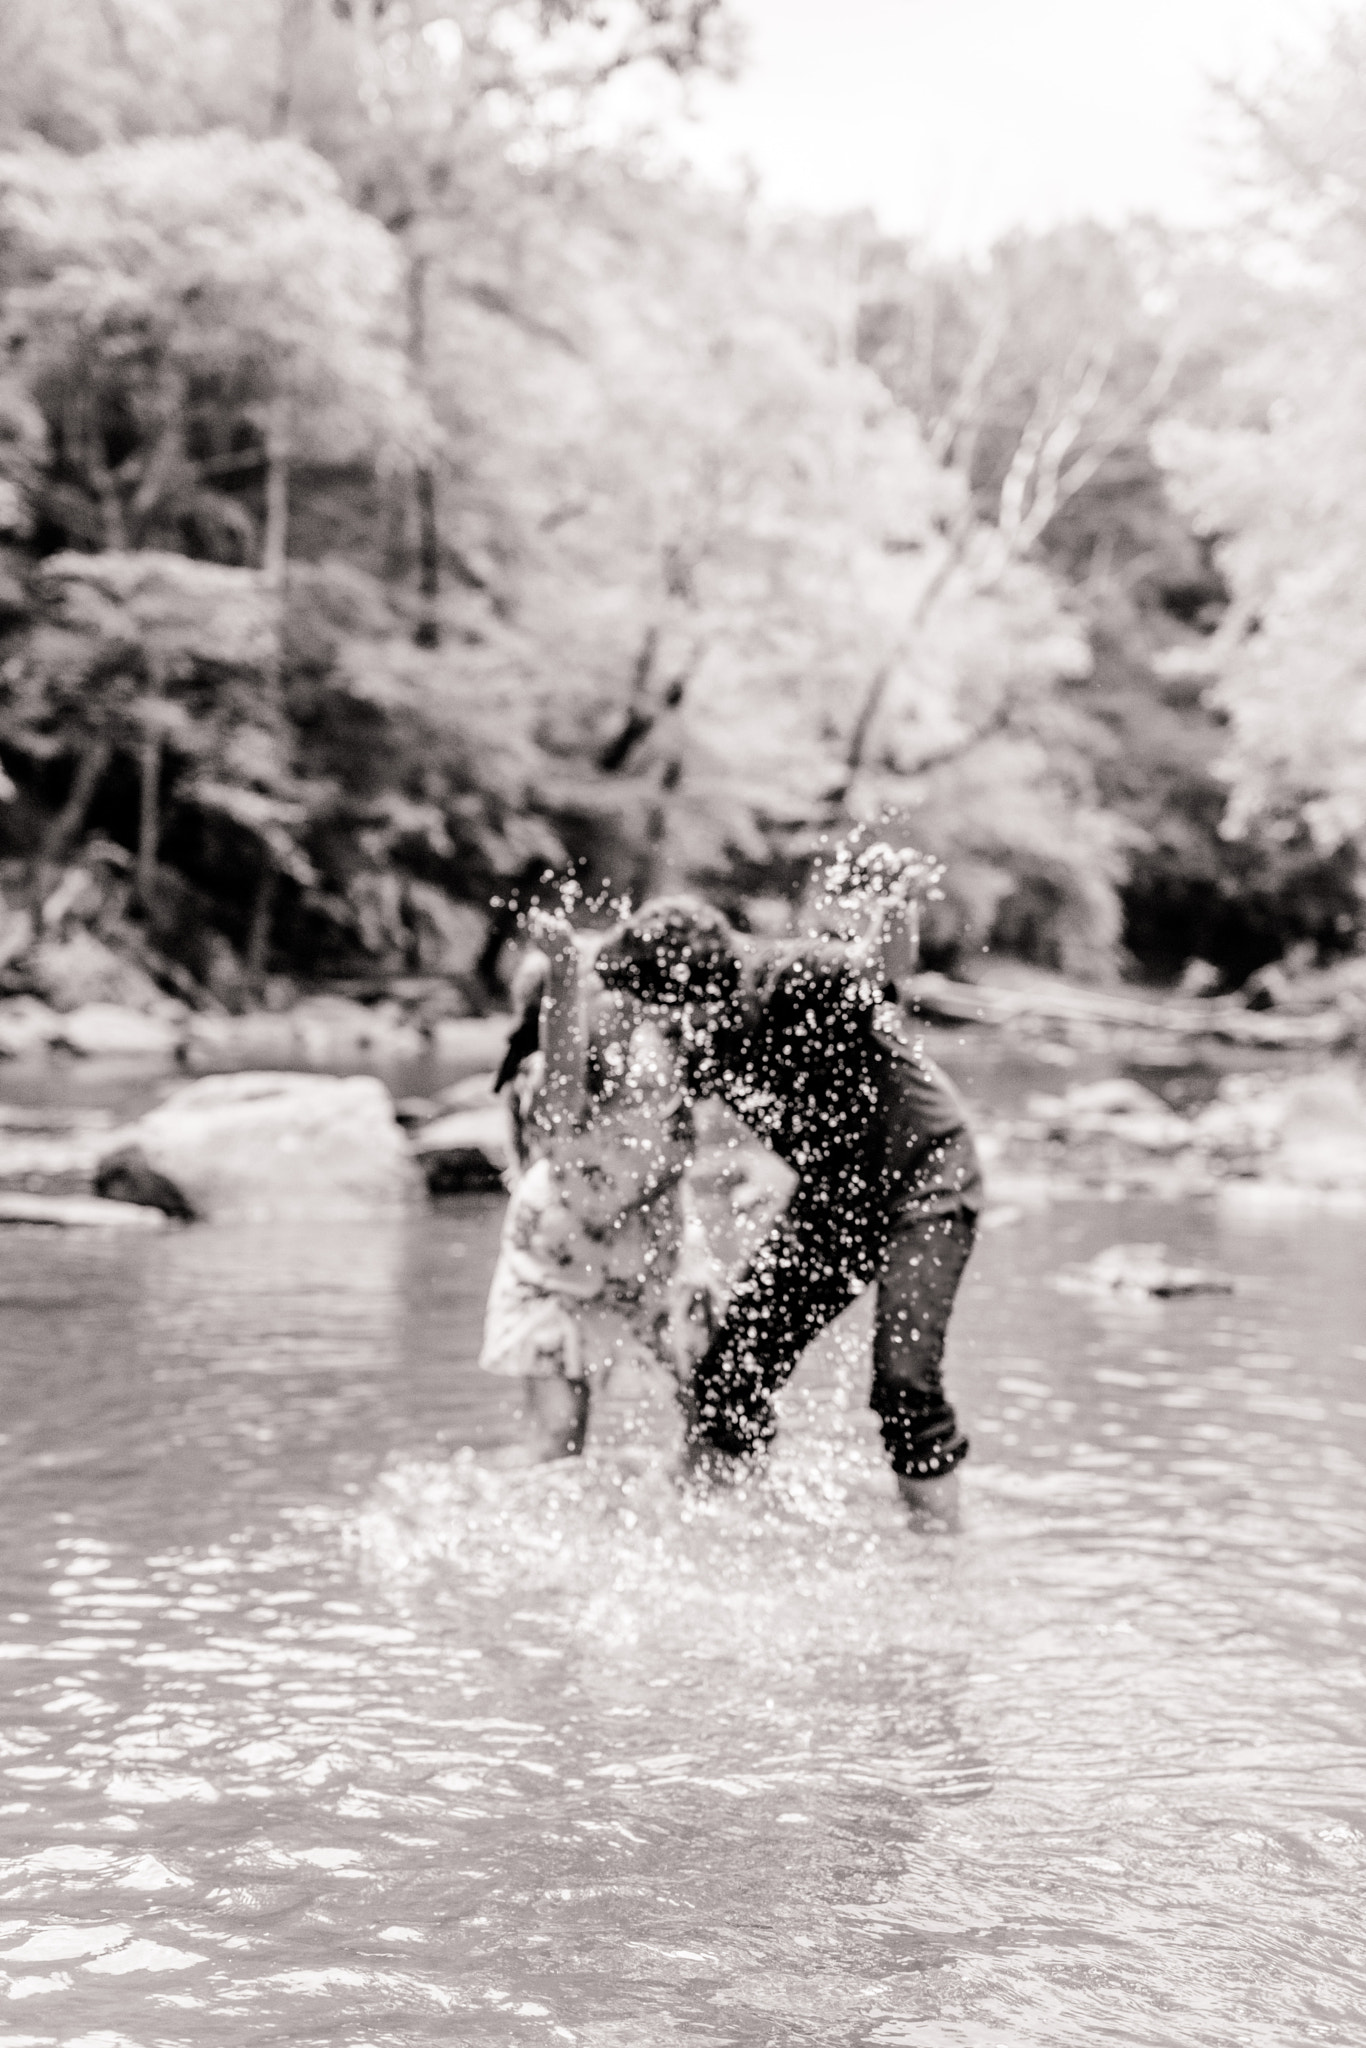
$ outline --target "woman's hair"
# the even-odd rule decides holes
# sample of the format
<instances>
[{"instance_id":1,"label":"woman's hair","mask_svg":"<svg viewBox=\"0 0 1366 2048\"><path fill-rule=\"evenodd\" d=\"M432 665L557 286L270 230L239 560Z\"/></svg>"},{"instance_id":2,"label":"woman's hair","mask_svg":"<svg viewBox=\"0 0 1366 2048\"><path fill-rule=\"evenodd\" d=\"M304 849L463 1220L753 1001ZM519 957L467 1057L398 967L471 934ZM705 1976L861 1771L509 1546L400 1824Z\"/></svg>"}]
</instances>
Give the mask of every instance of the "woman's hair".
<instances>
[{"instance_id":1,"label":"woman's hair","mask_svg":"<svg viewBox=\"0 0 1366 2048\"><path fill-rule=\"evenodd\" d=\"M650 899L604 941L594 965L603 984L629 993L648 1005L678 1005L690 1002L726 1002L734 996L740 982L740 963L734 931L721 913L697 897L679 896Z\"/></svg>"},{"instance_id":2,"label":"woman's hair","mask_svg":"<svg viewBox=\"0 0 1366 2048\"><path fill-rule=\"evenodd\" d=\"M519 962L513 977L510 993L518 1020L512 1032L494 1083L494 1093L498 1092L512 1080L524 1062L538 1050L540 1042L539 1020L541 1004L549 972L549 961L539 949L530 949Z\"/></svg>"}]
</instances>

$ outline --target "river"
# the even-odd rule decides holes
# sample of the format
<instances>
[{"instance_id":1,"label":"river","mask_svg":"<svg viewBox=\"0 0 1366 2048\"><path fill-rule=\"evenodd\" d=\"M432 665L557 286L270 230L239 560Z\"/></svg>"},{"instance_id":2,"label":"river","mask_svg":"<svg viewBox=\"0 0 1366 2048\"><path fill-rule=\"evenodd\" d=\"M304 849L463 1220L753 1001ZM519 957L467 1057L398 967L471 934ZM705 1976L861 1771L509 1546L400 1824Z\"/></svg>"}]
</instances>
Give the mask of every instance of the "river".
<instances>
[{"instance_id":1,"label":"river","mask_svg":"<svg viewBox=\"0 0 1366 2048\"><path fill-rule=\"evenodd\" d=\"M793 1381L771 1469L736 1492L701 1494L671 1477L675 1423L656 1394L605 1406L589 1457L572 1469L495 1476L473 1454L511 1429L510 1392L473 1368L500 1200L470 1195L384 1227L172 1228L159 1235L11 1231L0 1238L5 1331L0 1498L0 2048L244 2048L244 2044L584 2044L584 2048L863 2048L1305 2048L1366 2038L1361 1902L1366 1895L1366 1278L1361 1219L1103 1200L997 1211L972 1267L955 1326L951 1381L974 1440L958 1527L914 1526L894 1495L866 1409L862 1307ZM1100 1304L1052 1285L1058 1269L1116 1241L1159 1239L1236 1279L1232 1296Z\"/></svg>"}]
</instances>

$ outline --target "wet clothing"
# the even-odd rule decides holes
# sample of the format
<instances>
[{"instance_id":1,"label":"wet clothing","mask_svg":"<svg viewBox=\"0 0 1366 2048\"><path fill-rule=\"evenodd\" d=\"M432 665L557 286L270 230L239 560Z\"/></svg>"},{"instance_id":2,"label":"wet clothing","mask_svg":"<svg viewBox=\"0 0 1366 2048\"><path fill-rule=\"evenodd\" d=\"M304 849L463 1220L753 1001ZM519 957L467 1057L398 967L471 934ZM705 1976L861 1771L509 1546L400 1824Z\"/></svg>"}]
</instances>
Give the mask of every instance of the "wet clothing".
<instances>
[{"instance_id":1,"label":"wet clothing","mask_svg":"<svg viewBox=\"0 0 1366 2048\"><path fill-rule=\"evenodd\" d=\"M734 1011L708 1030L690 1054L689 1088L720 1097L796 1171L799 1180L787 1209L737 1282L725 1320L694 1370L695 1436L736 1456L753 1451L774 1435L773 1397L813 1338L870 1282L880 1283L871 1399L895 1470L929 1478L952 1469L969 1448L942 1388L941 1361L949 1312L972 1245L981 1194L980 1173L958 1096L911 1036L895 1003L857 971L844 947L816 944L773 950L741 994Z\"/></svg>"},{"instance_id":2,"label":"wet clothing","mask_svg":"<svg viewBox=\"0 0 1366 2048\"><path fill-rule=\"evenodd\" d=\"M514 1080L518 1126L529 1149L509 1202L486 1308L481 1367L491 1373L603 1384L617 1364L661 1365L672 1372L696 1355L712 1322L711 1298L721 1287L685 1178L693 1147L692 1123L670 1046L654 1024L636 1026L610 1099L597 1102L584 1122L549 1131L536 1114L544 1077L539 1056L521 1066Z\"/></svg>"}]
</instances>

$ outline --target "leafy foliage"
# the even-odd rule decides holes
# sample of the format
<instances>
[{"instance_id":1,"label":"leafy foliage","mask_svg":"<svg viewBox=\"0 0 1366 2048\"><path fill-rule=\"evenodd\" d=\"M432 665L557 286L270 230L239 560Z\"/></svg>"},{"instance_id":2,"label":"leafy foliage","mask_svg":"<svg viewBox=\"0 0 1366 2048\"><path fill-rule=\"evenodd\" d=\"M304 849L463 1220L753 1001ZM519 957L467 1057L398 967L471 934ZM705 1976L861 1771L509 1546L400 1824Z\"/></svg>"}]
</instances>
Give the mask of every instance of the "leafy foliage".
<instances>
[{"instance_id":1,"label":"leafy foliage","mask_svg":"<svg viewBox=\"0 0 1366 2048\"><path fill-rule=\"evenodd\" d=\"M1009 237L984 264L946 263L855 222L777 222L599 139L617 81L642 66L665 77L732 62L736 40L721 0L413 0L404 7L308 0L12 0L0 16L0 250L6 352L0 389L0 754L10 781L5 837L39 921L55 875L92 834L127 863L130 912L191 975L235 988L274 967L312 974L417 971L491 971L500 927L477 960L485 908L568 862L622 890L696 884L730 902L797 891L823 833L874 817L949 863L926 940L941 964L993 944L1074 973L1111 973L1123 945L1163 973L1197 950L1235 978L1294 939L1347 944L1357 927L1353 851L1366 827L1366 727L1360 732L1359 320L1352 299L1359 66L1294 84L1262 123L1277 232L1315 260L1274 289L1145 229Z\"/></svg>"}]
</instances>

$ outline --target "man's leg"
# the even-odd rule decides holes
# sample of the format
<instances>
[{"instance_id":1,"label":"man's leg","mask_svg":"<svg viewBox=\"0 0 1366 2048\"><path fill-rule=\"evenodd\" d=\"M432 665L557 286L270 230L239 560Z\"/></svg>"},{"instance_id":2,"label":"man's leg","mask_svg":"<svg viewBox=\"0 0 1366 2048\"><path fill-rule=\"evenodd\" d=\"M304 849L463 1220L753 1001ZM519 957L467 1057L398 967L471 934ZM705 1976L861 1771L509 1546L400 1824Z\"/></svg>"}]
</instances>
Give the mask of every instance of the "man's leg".
<instances>
[{"instance_id":1,"label":"man's leg","mask_svg":"<svg viewBox=\"0 0 1366 2048\"><path fill-rule=\"evenodd\" d=\"M736 1286L726 1318L694 1369L689 1430L690 1445L736 1456L749 1455L770 1442L776 1430L772 1396L789 1377L806 1347L850 1302L853 1282L871 1279L878 1268L883 1242L876 1223L847 1214L789 1215L780 1218Z\"/></svg>"},{"instance_id":2,"label":"man's leg","mask_svg":"<svg viewBox=\"0 0 1366 2048\"><path fill-rule=\"evenodd\" d=\"M960 1280L975 1241L976 1217L969 1209L960 1208L948 1214L908 1220L894 1228L880 1281L870 1405L880 1417L882 1439L897 1475L915 1480L935 1479L952 1470L969 1450L942 1385L942 1359L947 1327Z\"/></svg>"}]
</instances>

